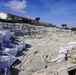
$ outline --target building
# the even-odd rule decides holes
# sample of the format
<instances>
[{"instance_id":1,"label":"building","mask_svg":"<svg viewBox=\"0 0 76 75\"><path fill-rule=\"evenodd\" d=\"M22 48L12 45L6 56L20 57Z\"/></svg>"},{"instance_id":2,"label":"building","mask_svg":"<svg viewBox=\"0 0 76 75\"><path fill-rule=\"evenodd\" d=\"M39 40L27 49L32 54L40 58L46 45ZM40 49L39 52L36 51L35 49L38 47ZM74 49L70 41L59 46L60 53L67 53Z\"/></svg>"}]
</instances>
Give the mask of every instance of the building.
<instances>
[{"instance_id":1,"label":"building","mask_svg":"<svg viewBox=\"0 0 76 75\"><path fill-rule=\"evenodd\" d=\"M1 12L0 13L0 19L7 19L7 13Z\"/></svg>"},{"instance_id":2,"label":"building","mask_svg":"<svg viewBox=\"0 0 76 75\"><path fill-rule=\"evenodd\" d=\"M0 11L0 21L4 21L2 20L7 21L19 22L24 23L32 23L36 21L33 19L20 16L8 13Z\"/></svg>"},{"instance_id":3,"label":"building","mask_svg":"<svg viewBox=\"0 0 76 75\"><path fill-rule=\"evenodd\" d=\"M6 22L11 23L9 22L14 23L26 23L40 26L47 26L50 27L48 26L56 27L54 25L46 22L42 22L38 21L40 20L40 17L37 17L34 19L24 17L12 14L0 11L0 22Z\"/></svg>"}]
</instances>

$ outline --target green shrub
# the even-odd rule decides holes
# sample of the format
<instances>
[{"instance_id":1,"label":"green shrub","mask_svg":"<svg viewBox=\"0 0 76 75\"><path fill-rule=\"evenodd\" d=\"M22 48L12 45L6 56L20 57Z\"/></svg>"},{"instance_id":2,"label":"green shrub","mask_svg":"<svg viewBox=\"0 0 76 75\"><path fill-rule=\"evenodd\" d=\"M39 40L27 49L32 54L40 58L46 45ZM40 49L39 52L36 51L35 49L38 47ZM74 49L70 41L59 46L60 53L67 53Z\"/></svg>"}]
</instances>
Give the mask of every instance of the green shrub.
<instances>
[{"instance_id":1,"label":"green shrub","mask_svg":"<svg viewBox=\"0 0 76 75\"><path fill-rule=\"evenodd\" d=\"M72 31L76 31L76 28L71 28Z\"/></svg>"}]
</instances>

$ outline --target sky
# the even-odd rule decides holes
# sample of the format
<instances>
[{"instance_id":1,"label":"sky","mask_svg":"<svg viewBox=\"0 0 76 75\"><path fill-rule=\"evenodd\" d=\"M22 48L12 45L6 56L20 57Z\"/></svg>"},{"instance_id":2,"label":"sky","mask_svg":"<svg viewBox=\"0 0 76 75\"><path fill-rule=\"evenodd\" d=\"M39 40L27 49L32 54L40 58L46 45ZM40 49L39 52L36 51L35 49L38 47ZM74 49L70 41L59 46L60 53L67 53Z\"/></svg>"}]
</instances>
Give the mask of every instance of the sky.
<instances>
[{"instance_id":1,"label":"sky","mask_svg":"<svg viewBox=\"0 0 76 75\"><path fill-rule=\"evenodd\" d=\"M0 11L6 12L17 15L26 17L35 19L36 17L40 17L40 21L42 22L46 22L51 23L60 27L62 23L63 24L67 24L67 27L76 27L76 0L0 0Z\"/></svg>"}]
</instances>

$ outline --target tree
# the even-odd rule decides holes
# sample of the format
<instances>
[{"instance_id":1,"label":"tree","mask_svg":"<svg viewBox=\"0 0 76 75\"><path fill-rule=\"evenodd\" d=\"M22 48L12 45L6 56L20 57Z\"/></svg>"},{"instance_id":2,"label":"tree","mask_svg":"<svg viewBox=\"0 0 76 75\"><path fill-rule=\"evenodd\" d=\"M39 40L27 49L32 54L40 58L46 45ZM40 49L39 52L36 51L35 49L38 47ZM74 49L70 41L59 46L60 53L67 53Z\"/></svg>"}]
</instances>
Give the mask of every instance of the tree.
<instances>
[{"instance_id":1,"label":"tree","mask_svg":"<svg viewBox=\"0 0 76 75\"><path fill-rule=\"evenodd\" d=\"M67 28L67 24L62 24L62 26L61 24L62 28Z\"/></svg>"},{"instance_id":2,"label":"tree","mask_svg":"<svg viewBox=\"0 0 76 75\"><path fill-rule=\"evenodd\" d=\"M37 17L35 19L38 23L40 19L40 17Z\"/></svg>"},{"instance_id":3,"label":"tree","mask_svg":"<svg viewBox=\"0 0 76 75\"><path fill-rule=\"evenodd\" d=\"M71 28L72 31L76 31L76 28Z\"/></svg>"}]
</instances>

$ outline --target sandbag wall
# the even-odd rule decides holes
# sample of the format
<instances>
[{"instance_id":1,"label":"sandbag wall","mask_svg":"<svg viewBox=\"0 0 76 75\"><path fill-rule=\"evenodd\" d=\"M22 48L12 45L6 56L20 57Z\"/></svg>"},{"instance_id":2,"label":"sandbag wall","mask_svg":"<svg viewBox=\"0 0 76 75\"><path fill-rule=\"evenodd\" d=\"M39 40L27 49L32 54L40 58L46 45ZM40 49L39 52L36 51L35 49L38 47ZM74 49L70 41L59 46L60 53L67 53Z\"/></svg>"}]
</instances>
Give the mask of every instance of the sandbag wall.
<instances>
[{"instance_id":1,"label":"sandbag wall","mask_svg":"<svg viewBox=\"0 0 76 75\"><path fill-rule=\"evenodd\" d=\"M13 32L17 31L30 32L36 32L41 31L54 32L59 32L72 33L72 31L70 30L65 30L63 29L50 27L38 26L28 24L20 23L4 23L0 25L0 29L6 29L4 30L9 29L11 31L15 31Z\"/></svg>"},{"instance_id":2,"label":"sandbag wall","mask_svg":"<svg viewBox=\"0 0 76 75\"><path fill-rule=\"evenodd\" d=\"M11 36L11 34L9 30L5 30L7 31L3 30L1 31L0 32L0 70L4 70L6 73L6 69L10 69L10 68L17 59L16 57L18 53L19 52L26 48L26 43L18 40ZM0 74L1 75L1 72ZM5 74L5 73L4 72L4 74Z\"/></svg>"}]
</instances>

